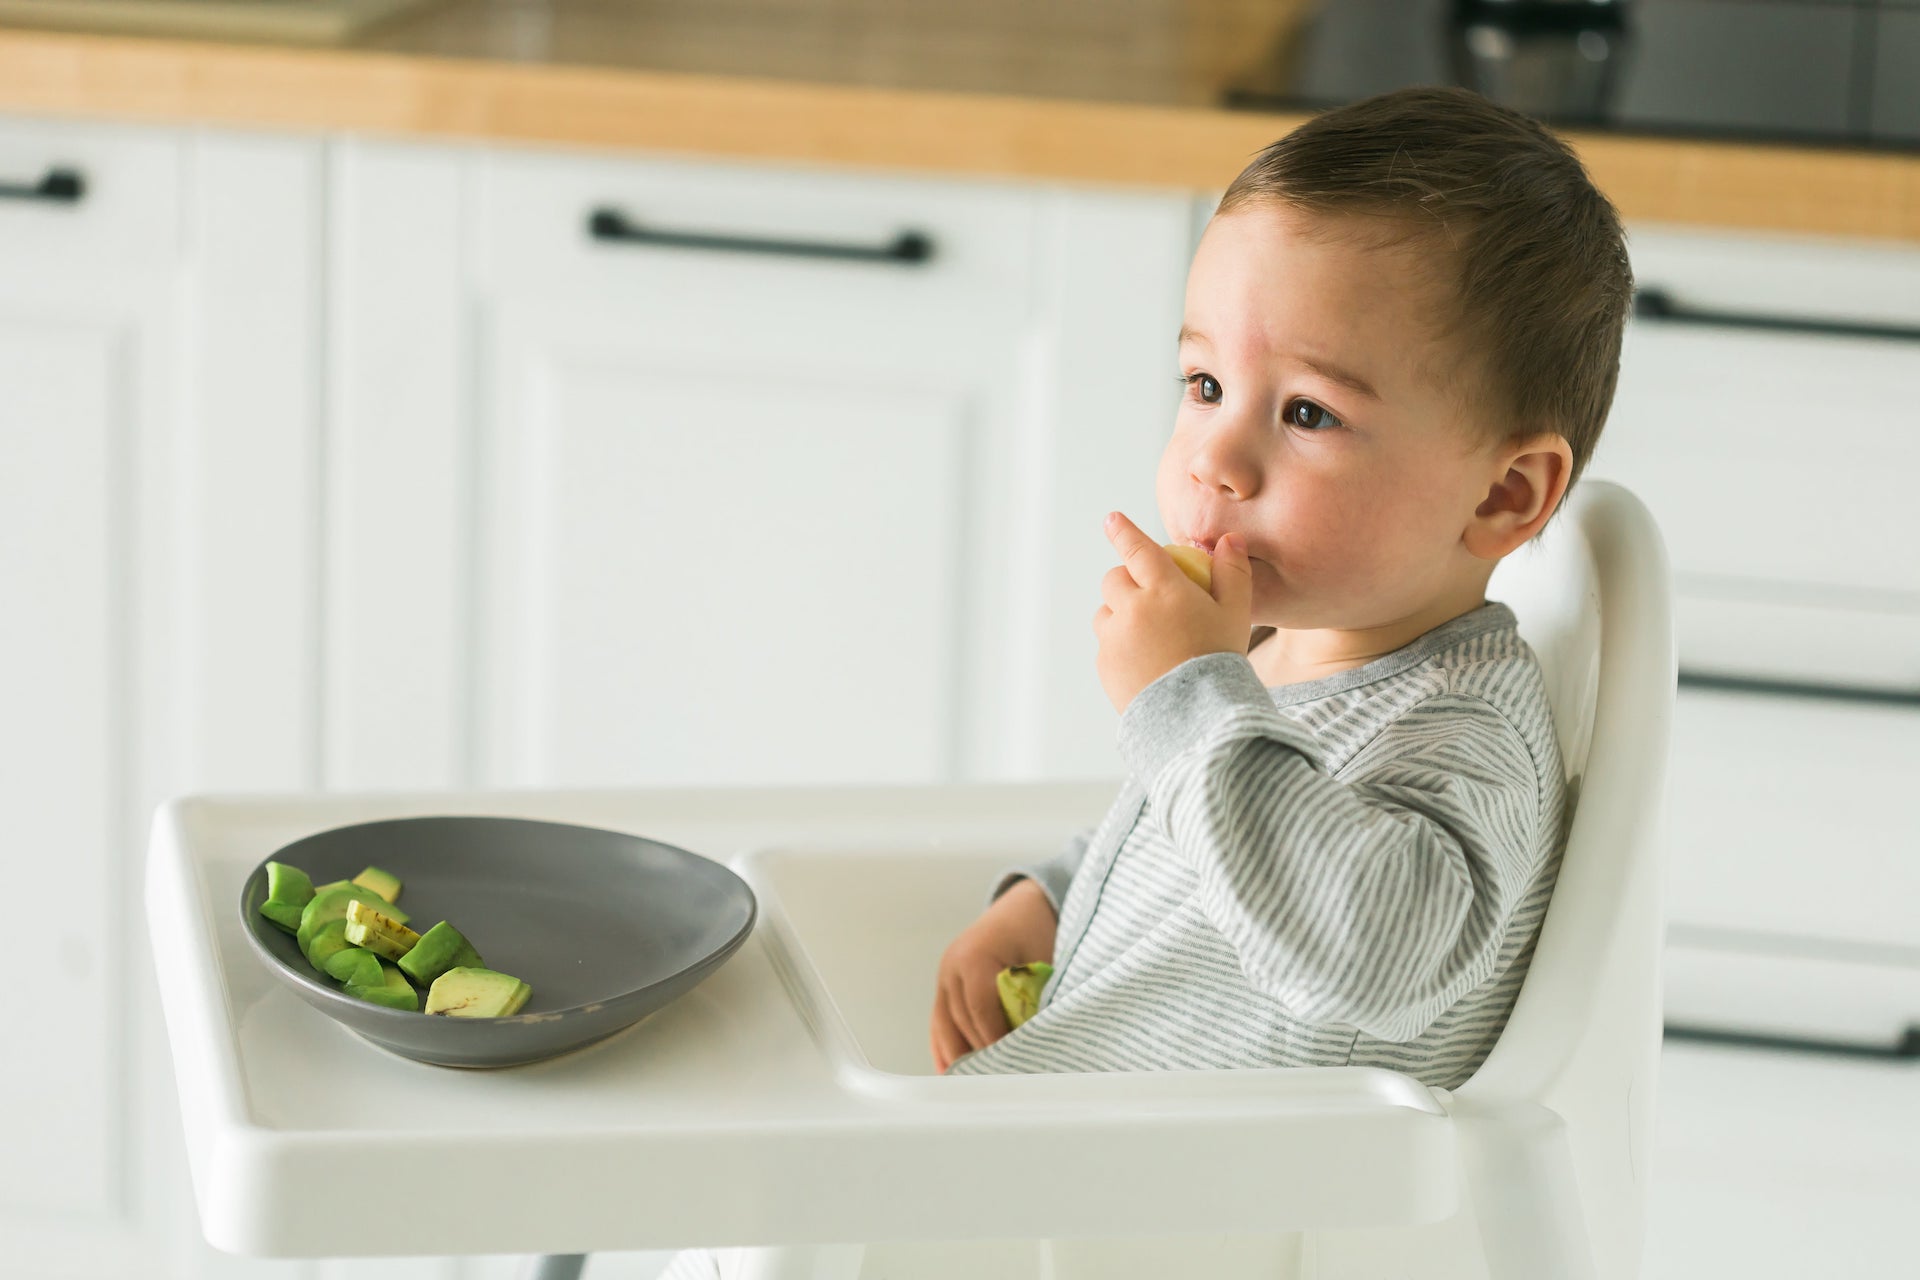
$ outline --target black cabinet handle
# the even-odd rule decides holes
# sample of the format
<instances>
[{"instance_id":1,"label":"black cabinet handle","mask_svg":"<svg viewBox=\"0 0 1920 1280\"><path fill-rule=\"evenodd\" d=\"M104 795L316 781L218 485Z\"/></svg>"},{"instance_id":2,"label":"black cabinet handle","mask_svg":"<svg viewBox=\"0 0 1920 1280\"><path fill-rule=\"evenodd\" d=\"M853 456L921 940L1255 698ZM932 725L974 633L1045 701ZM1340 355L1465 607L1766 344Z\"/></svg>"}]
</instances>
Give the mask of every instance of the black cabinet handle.
<instances>
[{"instance_id":1,"label":"black cabinet handle","mask_svg":"<svg viewBox=\"0 0 1920 1280\"><path fill-rule=\"evenodd\" d=\"M1633 300L1634 318L1670 323L1831 336L1858 337L1920 342L1920 326L1843 321L1717 310L1692 306L1678 301L1664 288L1650 286L1636 290Z\"/></svg>"},{"instance_id":2,"label":"black cabinet handle","mask_svg":"<svg viewBox=\"0 0 1920 1280\"><path fill-rule=\"evenodd\" d=\"M1920 690L1838 685L1810 682L1798 682L1707 673L1683 668L1677 677L1680 688L1757 694L1769 696L1866 703L1920 709Z\"/></svg>"},{"instance_id":3,"label":"black cabinet handle","mask_svg":"<svg viewBox=\"0 0 1920 1280\"><path fill-rule=\"evenodd\" d=\"M35 184L0 182L0 199L33 200L55 203L76 204L84 197L86 186L84 176L76 170L60 167L50 168Z\"/></svg>"},{"instance_id":4,"label":"black cabinet handle","mask_svg":"<svg viewBox=\"0 0 1920 1280\"><path fill-rule=\"evenodd\" d=\"M1902 1061L1920 1060L1920 1027L1912 1027L1890 1044L1805 1038L1760 1033L1730 1031L1668 1022L1664 1029L1665 1038L1766 1052L1782 1052Z\"/></svg>"},{"instance_id":5,"label":"black cabinet handle","mask_svg":"<svg viewBox=\"0 0 1920 1280\"><path fill-rule=\"evenodd\" d=\"M917 231L903 231L889 243L878 245L857 245L717 235L656 229L634 222L617 209L602 207L592 211L587 222L591 238L605 242L848 260L914 265L928 262L934 253L931 238Z\"/></svg>"}]
</instances>

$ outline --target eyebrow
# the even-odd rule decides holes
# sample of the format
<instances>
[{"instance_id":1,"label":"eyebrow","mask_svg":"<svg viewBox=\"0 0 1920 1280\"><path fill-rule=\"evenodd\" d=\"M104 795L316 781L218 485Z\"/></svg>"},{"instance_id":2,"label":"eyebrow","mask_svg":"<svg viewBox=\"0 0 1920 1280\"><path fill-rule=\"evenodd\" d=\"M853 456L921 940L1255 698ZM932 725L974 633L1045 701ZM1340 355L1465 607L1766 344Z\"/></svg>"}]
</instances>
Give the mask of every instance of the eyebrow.
<instances>
[{"instance_id":1,"label":"eyebrow","mask_svg":"<svg viewBox=\"0 0 1920 1280\"><path fill-rule=\"evenodd\" d=\"M1382 398L1372 384L1360 376L1330 363L1300 356L1297 361L1317 375L1370 399L1378 401ZM1204 334L1183 323L1179 333L1178 343L1183 344L1189 341L1197 341L1211 345L1210 341Z\"/></svg>"}]
</instances>

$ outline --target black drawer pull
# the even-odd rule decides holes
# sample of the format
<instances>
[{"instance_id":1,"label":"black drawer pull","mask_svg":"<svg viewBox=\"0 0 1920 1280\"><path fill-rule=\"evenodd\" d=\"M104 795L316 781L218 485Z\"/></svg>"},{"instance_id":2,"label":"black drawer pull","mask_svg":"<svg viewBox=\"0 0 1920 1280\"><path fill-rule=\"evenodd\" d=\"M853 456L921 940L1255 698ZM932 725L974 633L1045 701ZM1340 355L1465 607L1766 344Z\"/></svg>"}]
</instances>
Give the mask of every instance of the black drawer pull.
<instances>
[{"instance_id":1,"label":"black drawer pull","mask_svg":"<svg viewBox=\"0 0 1920 1280\"><path fill-rule=\"evenodd\" d=\"M1761 1033L1729 1031L1668 1022L1663 1030L1667 1040L1678 1040L1768 1052L1782 1052L1902 1061L1920 1060L1920 1027L1909 1027L1904 1034L1889 1044L1793 1037Z\"/></svg>"},{"instance_id":2,"label":"black drawer pull","mask_svg":"<svg viewBox=\"0 0 1920 1280\"><path fill-rule=\"evenodd\" d=\"M1678 683L1681 688L1756 694L1770 696L1862 703L1920 709L1920 690L1895 689L1787 681L1716 674L1683 669L1678 674Z\"/></svg>"},{"instance_id":3,"label":"black drawer pull","mask_svg":"<svg viewBox=\"0 0 1920 1280\"><path fill-rule=\"evenodd\" d=\"M1805 317L1778 316L1759 313L1736 312L1696 307L1676 301L1668 291L1659 287L1646 287L1635 291L1632 311L1636 318L1672 323L1831 336L1860 337L1920 342L1920 326L1842 321Z\"/></svg>"},{"instance_id":4,"label":"black drawer pull","mask_svg":"<svg viewBox=\"0 0 1920 1280\"><path fill-rule=\"evenodd\" d=\"M84 176L76 170L56 166L48 170L37 183L28 184L0 182L0 199L34 200L55 203L76 204L84 197L86 186Z\"/></svg>"},{"instance_id":5,"label":"black drawer pull","mask_svg":"<svg viewBox=\"0 0 1920 1280\"><path fill-rule=\"evenodd\" d=\"M701 233L660 230L640 225L616 209L602 207L591 212L588 222L589 234L597 241L727 251L915 265L931 260L934 245L925 234L915 231L900 232L890 243L872 246L715 235Z\"/></svg>"}]
</instances>

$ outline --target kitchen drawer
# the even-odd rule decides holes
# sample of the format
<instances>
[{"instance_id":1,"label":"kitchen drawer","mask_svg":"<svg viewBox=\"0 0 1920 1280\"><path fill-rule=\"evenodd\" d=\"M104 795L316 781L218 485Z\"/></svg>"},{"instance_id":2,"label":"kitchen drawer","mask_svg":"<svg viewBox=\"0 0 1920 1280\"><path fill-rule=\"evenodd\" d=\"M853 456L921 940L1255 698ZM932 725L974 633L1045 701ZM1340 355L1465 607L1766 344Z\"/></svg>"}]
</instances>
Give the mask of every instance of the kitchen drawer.
<instances>
[{"instance_id":1,"label":"kitchen drawer","mask_svg":"<svg viewBox=\"0 0 1920 1280\"><path fill-rule=\"evenodd\" d=\"M1920 948L1920 809L1912 801L1920 782L1920 706L1880 705L1683 687L1676 707L1669 778L1669 920L1679 925Z\"/></svg>"},{"instance_id":2,"label":"kitchen drawer","mask_svg":"<svg viewBox=\"0 0 1920 1280\"><path fill-rule=\"evenodd\" d=\"M7 118L0 120L0 184L16 191L0 200L0 279L94 276L175 263L182 255L183 215L181 207L183 143L165 132ZM20 193L18 189L37 190L51 174L75 174L81 187L76 196Z\"/></svg>"},{"instance_id":3,"label":"kitchen drawer","mask_svg":"<svg viewBox=\"0 0 1920 1280\"><path fill-rule=\"evenodd\" d=\"M1662 1051L1658 1080L1647 1245L1641 1274L1648 1280L1804 1280L1808 1277L1884 1280L1915 1273L1912 1220L1920 1179L1920 1066L1669 1042Z\"/></svg>"},{"instance_id":4,"label":"kitchen drawer","mask_svg":"<svg viewBox=\"0 0 1920 1280\"><path fill-rule=\"evenodd\" d=\"M1682 687L1676 708L1669 779L1666 1011L1670 1025L1891 1049L1920 1021L1920 811L1911 803L1920 757L1920 700L1905 706Z\"/></svg>"},{"instance_id":5,"label":"kitchen drawer","mask_svg":"<svg viewBox=\"0 0 1920 1280\"><path fill-rule=\"evenodd\" d=\"M1593 473L1625 483L1646 501L1662 525L1678 579L1920 593L1920 506L1910 495L1920 456L1920 248L1815 239L1695 234L1635 227L1628 241L1642 298L1657 290L1671 303L1672 319L1638 316L1629 323L1613 414L1593 461Z\"/></svg>"},{"instance_id":6,"label":"kitchen drawer","mask_svg":"<svg viewBox=\"0 0 1920 1280\"><path fill-rule=\"evenodd\" d=\"M1675 581L1674 610L1678 659L1682 674L1725 676L1793 684L1806 693L1829 687L1836 695L1883 693L1920 700L1920 598L1681 577Z\"/></svg>"},{"instance_id":7,"label":"kitchen drawer","mask_svg":"<svg viewBox=\"0 0 1920 1280\"><path fill-rule=\"evenodd\" d=\"M485 159L478 268L484 287L501 293L589 300L608 298L671 307L677 299L749 291L757 308L773 307L793 325L808 325L821 290L888 315L903 305L977 310L980 300L1027 302L1037 195L1029 189L976 180L963 184L752 165L602 158L561 152L492 151ZM594 233L595 218L625 224L615 236Z\"/></svg>"}]
</instances>

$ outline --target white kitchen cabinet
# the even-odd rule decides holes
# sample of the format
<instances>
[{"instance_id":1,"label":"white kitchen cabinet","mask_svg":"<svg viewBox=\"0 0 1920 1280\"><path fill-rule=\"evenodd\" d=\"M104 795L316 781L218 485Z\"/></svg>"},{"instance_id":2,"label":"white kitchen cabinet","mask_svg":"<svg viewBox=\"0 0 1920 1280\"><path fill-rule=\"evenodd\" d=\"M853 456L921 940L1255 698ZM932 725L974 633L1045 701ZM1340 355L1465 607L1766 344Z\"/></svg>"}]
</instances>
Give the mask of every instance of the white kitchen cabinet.
<instances>
[{"instance_id":1,"label":"white kitchen cabinet","mask_svg":"<svg viewBox=\"0 0 1920 1280\"><path fill-rule=\"evenodd\" d=\"M1186 199L545 152L454 151L354 142L337 147L329 506L328 781L343 785L577 785L904 781L1116 772L1111 719L1093 674L1089 623L1108 556L1099 516L1125 499L1150 513L1152 465L1175 399L1171 351L1186 260ZM923 237L925 260L884 255L901 235ZM594 217L626 221L621 235L592 235Z\"/></svg>"},{"instance_id":2,"label":"white kitchen cabinet","mask_svg":"<svg viewBox=\"0 0 1920 1280\"><path fill-rule=\"evenodd\" d=\"M1682 666L1717 672L1855 684L1920 686L1920 657L1912 644L1920 629L1920 509L1910 499L1908 479L1920 466L1920 247L1635 226L1629 240L1638 288L1667 304L1629 322L1614 406L1591 470L1626 484L1647 501L1666 533L1675 574Z\"/></svg>"},{"instance_id":3,"label":"white kitchen cabinet","mask_svg":"<svg viewBox=\"0 0 1920 1280\"><path fill-rule=\"evenodd\" d=\"M1920 1185L1920 1101L1915 1064L1669 1042L1663 1051L1652 1163L1651 1204L1644 1270L1647 1280L1697 1280L1702 1277L1739 1277L1743 1280L1800 1280L1808 1276L1899 1276L1913 1272L1911 1217L1914 1188Z\"/></svg>"},{"instance_id":4,"label":"white kitchen cabinet","mask_svg":"<svg viewBox=\"0 0 1920 1280\"><path fill-rule=\"evenodd\" d=\"M1920 250L1911 246L1637 227L1629 237L1643 306L1628 327L1618 394L1592 472L1627 484L1648 501L1666 532L1673 564L1680 686L1670 778L1669 1024L1889 1047L1920 1021L1920 922L1896 905L1911 896L1920 820L1903 797L1920 748L1920 514L1907 480L1920 466Z\"/></svg>"},{"instance_id":5,"label":"white kitchen cabinet","mask_svg":"<svg viewBox=\"0 0 1920 1280\"><path fill-rule=\"evenodd\" d=\"M0 1093L12 1100L0 1169L0 1249L9 1275L109 1277L151 1271L170 1257L195 1274L206 1247L187 1235L186 1171L139 902L147 817L159 799L188 787L311 786L312 506L314 278L319 149L307 143L9 119L0 127L0 402L0 708L0 814L7 820L0 874L62 906L10 918L10 943L31 962L37 995L0 1061Z\"/></svg>"}]
</instances>

